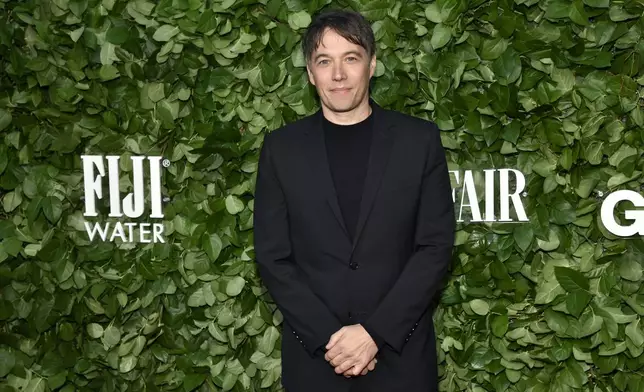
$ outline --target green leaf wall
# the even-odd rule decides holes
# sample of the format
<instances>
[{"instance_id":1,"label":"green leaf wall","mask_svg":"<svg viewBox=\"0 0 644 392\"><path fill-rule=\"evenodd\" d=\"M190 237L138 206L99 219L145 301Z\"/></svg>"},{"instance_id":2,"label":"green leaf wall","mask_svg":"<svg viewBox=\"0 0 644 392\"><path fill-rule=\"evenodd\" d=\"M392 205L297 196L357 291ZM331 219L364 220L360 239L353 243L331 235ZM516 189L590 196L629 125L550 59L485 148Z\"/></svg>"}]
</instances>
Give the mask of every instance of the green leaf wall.
<instances>
[{"instance_id":1,"label":"green leaf wall","mask_svg":"<svg viewBox=\"0 0 644 392\"><path fill-rule=\"evenodd\" d=\"M0 12L0 391L161 391L280 390L280 316L256 273L252 243L253 188L262 135L318 109L315 91L308 83L299 41L313 14L324 7L350 7L370 18L377 40L378 64L371 95L382 106L437 122L452 171L515 168L527 176L524 203L529 223L459 223L451 274L435 314L442 391L644 391L643 237L619 238L606 231L600 219L601 199L618 188L644 193L644 3L640 0L443 0L439 1L331 0L133 0L2 0ZM89 241L84 224L82 155L160 155L172 161L162 174L166 243L136 244ZM130 165L123 163L122 192L131 191ZM621 203L615 213L620 216L633 205ZM475 175L476 189L484 189L481 176Z\"/></svg>"}]
</instances>

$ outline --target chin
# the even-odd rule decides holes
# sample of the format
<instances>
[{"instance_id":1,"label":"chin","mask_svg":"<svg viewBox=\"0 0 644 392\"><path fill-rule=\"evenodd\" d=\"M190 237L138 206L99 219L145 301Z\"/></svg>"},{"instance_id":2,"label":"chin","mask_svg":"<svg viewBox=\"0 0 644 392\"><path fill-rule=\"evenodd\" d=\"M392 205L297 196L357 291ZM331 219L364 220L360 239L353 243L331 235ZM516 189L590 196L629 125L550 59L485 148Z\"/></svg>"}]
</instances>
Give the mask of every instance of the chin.
<instances>
[{"instance_id":1,"label":"chin","mask_svg":"<svg viewBox=\"0 0 644 392\"><path fill-rule=\"evenodd\" d=\"M356 106L353 101L348 101L344 102L328 102L327 106L335 111L340 112L344 112L349 111L355 108Z\"/></svg>"}]
</instances>

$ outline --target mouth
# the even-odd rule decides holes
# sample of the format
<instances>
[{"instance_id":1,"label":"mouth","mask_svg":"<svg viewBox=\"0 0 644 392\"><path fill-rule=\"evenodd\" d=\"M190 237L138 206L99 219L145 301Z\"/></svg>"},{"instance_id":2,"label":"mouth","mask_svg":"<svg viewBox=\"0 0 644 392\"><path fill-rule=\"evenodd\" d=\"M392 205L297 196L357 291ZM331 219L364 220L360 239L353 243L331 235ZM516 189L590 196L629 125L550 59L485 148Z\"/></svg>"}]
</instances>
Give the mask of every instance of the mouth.
<instances>
[{"instance_id":1,"label":"mouth","mask_svg":"<svg viewBox=\"0 0 644 392\"><path fill-rule=\"evenodd\" d=\"M352 89L348 88L338 88L336 89L332 89L331 92L334 93L340 93L340 94L349 92Z\"/></svg>"}]
</instances>

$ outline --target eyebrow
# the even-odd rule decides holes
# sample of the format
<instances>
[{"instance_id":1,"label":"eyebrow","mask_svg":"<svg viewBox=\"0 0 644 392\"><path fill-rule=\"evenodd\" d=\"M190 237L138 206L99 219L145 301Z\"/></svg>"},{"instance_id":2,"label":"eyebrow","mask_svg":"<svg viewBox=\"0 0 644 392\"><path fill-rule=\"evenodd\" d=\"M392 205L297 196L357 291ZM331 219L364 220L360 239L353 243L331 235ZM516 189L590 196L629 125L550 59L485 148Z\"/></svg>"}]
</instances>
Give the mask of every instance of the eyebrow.
<instances>
[{"instance_id":1,"label":"eyebrow","mask_svg":"<svg viewBox=\"0 0 644 392\"><path fill-rule=\"evenodd\" d=\"M355 55L361 58L363 57L362 54L356 51L349 51L344 53L343 52L342 56L346 56L351 54L354 55ZM327 54L325 53L321 53L317 55L316 55L314 59L315 63L321 57L331 57Z\"/></svg>"}]
</instances>

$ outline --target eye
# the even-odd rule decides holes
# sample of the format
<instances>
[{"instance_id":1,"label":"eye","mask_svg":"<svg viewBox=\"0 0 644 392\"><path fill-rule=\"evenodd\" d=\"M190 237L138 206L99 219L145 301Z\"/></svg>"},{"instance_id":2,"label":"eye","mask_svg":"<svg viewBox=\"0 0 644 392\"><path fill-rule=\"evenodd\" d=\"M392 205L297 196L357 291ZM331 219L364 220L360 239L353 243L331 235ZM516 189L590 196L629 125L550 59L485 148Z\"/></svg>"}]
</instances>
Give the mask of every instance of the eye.
<instances>
[{"instance_id":1,"label":"eye","mask_svg":"<svg viewBox=\"0 0 644 392\"><path fill-rule=\"evenodd\" d=\"M350 57L349 57L346 59L350 61L357 60L357 58L352 56Z\"/></svg>"},{"instance_id":2,"label":"eye","mask_svg":"<svg viewBox=\"0 0 644 392\"><path fill-rule=\"evenodd\" d=\"M326 60L321 60L317 63L320 65L325 65L328 60L324 59Z\"/></svg>"}]
</instances>

